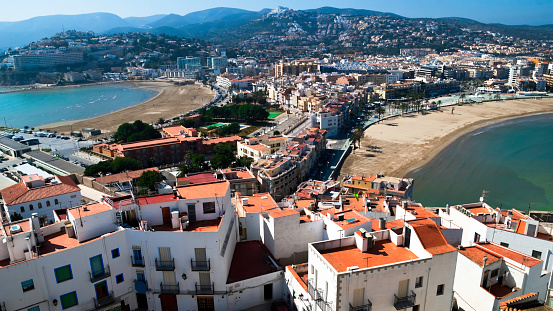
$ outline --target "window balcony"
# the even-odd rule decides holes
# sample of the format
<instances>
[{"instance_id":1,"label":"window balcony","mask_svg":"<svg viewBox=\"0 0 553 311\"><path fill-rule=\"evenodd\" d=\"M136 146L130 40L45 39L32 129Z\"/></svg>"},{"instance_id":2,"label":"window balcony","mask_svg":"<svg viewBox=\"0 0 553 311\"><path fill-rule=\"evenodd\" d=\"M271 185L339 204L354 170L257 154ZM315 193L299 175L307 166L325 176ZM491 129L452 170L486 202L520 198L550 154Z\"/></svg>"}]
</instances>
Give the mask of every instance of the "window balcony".
<instances>
[{"instance_id":1,"label":"window balcony","mask_svg":"<svg viewBox=\"0 0 553 311\"><path fill-rule=\"evenodd\" d=\"M131 255L131 265L134 267L143 267L145 266L144 259L143 257L137 257L133 255Z\"/></svg>"},{"instance_id":2,"label":"window balcony","mask_svg":"<svg viewBox=\"0 0 553 311\"><path fill-rule=\"evenodd\" d=\"M416 295L412 290L410 295L403 297L398 297L398 296L394 294L394 307L398 310L400 310L410 308L414 306L415 304Z\"/></svg>"},{"instance_id":3,"label":"window balcony","mask_svg":"<svg viewBox=\"0 0 553 311\"><path fill-rule=\"evenodd\" d=\"M106 266L103 270L99 271L89 272L90 279L91 283L94 283L101 280L111 276L109 266Z\"/></svg>"},{"instance_id":4,"label":"window balcony","mask_svg":"<svg viewBox=\"0 0 553 311\"><path fill-rule=\"evenodd\" d=\"M372 309L372 304L370 300L367 300L367 304L358 306L354 306L350 303L349 307L349 311L371 311Z\"/></svg>"},{"instance_id":5,"label":"window balcony","mask_svg":"<svg viewBox=\"0 0 553 311\"><path fill-rule=\"evenodd\" d=\"M213 283L210 285L200 285L196 283L195 286L197 295L213 295L214 293L214 283Z\"/></svg>"},{"instance_id":6,"label":"window balcony","mask_svg":"<svg viewBox=\"0 0 553 311\"><path fill-rule=\"evenodd\" d=\"M155 259L156 271L174 271L175 269L174 259L173 259L169 261L164 261L158 260L157 258Z\"/></svg>"},{"instance_id":7,"label":"window balcony","mask_svg":"<svg viewBox=\"0 0 553 311\"><path fill-rule=\"evenodd\" d=\"M178 282L176 285L171 285L160 283L161 293L166 294L175 294L175 295L180 293L179 284Z\"/></svg>"},{"instance_id":8,"label":"window balcony","mask_svg":"<svg viewBox=\"0 0 553 311\"><path fill-rule=\"evenodd\" d=\"M115 299L113 291L111 291L108 295L99 299L93 298L95 307L97 309L102 308L111 304L115 302Z\"/></svg>"},{"instance_id":9,"label":"window balcony","mask_svg":"<svg viewBox=\"0 0 553 311\"><path fill-rule=\"evenodd\" d=\"M191 259L191 267L192 271L210 271L210 259L209 259L206 261L195 261Z\"/></svg>"}]
</instances>

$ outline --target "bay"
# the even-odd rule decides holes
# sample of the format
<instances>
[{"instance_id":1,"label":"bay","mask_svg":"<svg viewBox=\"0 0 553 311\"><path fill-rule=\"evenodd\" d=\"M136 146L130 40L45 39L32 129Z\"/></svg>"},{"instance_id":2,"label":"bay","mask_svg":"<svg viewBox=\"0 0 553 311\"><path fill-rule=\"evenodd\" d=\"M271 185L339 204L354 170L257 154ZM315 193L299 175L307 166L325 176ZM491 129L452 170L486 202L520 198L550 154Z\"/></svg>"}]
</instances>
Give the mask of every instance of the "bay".
<instances>
[{"instance_id":1,"label":"bay","mask_svg":"<svg viewBox=\"0 0 553 311\"><path fill-rule=\"evenodd\" d=\"M485 190L485 202L496 208L509 209L514 208L527 212L529 207L533 210L553 210L553 114L519 118L483 128L463 136L447 147L428 164L408 175L415 180L413 199L428 207L443 207L447 204L453 205L477 202Z\"/></svg>"},{"instance_id":2,"label":"bay","mask_svg":"<svg viewBox=\"0 0 553 311\"><path fill-rule=\"evenodd\" d=\"M11 127L20 128L26 126L33 127L58 122L84 119L102 115L144 102L155 96L157 92L133 87L127 84L113 84L111 85L100 85L39 90L16 92L0 94L0 125L6 125Z\"/></svg>"}]
</instances>

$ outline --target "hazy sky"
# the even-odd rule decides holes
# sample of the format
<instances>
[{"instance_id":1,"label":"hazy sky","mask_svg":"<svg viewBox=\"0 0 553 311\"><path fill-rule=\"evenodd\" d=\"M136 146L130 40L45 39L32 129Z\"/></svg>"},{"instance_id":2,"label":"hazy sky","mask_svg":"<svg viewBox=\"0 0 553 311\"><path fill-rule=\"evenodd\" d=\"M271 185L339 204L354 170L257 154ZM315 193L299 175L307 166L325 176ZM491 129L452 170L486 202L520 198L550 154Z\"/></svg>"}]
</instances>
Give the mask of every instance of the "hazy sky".
<instances>
[{"instance_id":1,"label":"hazy sky","mask_svg":"<svg viewBox=\"0 0 553 311\"><path fill-rule=\"evenodd\" d=\"M385 0L343 0L339 1L317 0L283 0L279 1L239 0L231 1L201 0L158 0L154 1L136 0L96 0L92 1L60 0L34 0L14 1L2 0L0 6L0 21L14 21L26 19L37 16L60 14L75 14L97 12L107 12L116 14L122 17L175 13L181 15L200 10L221 6L241 8L256 11L266 8L274 8L280 5L296 9L304 9L331 6L345 8L358 8L395 13L407 17L448 17L452 16L469 18L488 23L523 24L539 25L544 24L553 24L553 0Z\"/></svg>"}]
</instances>

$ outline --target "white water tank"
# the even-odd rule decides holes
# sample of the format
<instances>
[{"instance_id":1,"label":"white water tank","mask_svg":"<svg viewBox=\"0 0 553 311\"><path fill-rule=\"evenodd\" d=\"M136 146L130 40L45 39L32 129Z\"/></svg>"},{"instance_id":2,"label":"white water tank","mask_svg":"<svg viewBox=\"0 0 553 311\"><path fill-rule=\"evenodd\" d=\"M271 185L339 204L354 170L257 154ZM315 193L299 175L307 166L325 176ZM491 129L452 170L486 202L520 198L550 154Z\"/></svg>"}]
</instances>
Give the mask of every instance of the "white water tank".
<instances>
[{"instance_id":1,"label":"white water tank","mask_svg":"<svg viewBox=\"0 0 553 311\"><path fill-rule=\"evenodd\" d=\"M180 224L179 213L178 211L175 211L171 212L171 217L172 227L173 229L177 229L180 228Z\"/></svg>"}]
</instances>

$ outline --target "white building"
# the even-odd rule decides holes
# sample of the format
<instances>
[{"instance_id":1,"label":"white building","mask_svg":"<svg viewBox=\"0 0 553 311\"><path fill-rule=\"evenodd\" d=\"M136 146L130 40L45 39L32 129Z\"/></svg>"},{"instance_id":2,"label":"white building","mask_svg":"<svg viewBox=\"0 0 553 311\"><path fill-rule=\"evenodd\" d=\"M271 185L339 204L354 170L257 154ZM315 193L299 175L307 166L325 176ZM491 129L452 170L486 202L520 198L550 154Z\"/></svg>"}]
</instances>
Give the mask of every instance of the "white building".
<instances>
[{"instance_id":1,"label":"white building","mask_svg":"<svg viewBox=\"0 0 553 311\"><path fill-rule=\"evenodd\" d=\"M448 244L435 223L427 218L407 222L404 229L375 231L371 233L364 231L356 231L354 236L309 244L309 264L288 268L285 275L290 291L290 300L298 309L345 310L451 310L453 303L453 282L457 257L456 249Z\"/></svg>"},{"instance_id":2,"label":"white building","mask_svg":"<svg viewBox=\"0 0 553 311\"><path fill-rule=\"evenodd\" d=\"M32 214L36 213L43 221L54 221L53 210L58 209L62 209L80 205L82 200L80 189L69 177L56 175L55 178L48 181L37 175L27 175L22 177L22 182L0 190L4 205L4 211L5 215L8 219L16 213L20 214L24 218L30 218Z\"/></svg>"},{"instance_id":3,"label":"white building","mask_svg":"<svg viewBox=\"0 0 553 311\"><path fill-rule=\"evenodd\" d=\"M64 310L72 307L76 310L111 310L116 307L127 305L131 311L140 308L150 310L235 310L255 307L266 308L282 297L282 269L267 249L257 241L238 243L238 223L235 216L235 207L231 204L229 181L179 187L171 194L142 197L137 199L121 198L71 209L65 214L56 214L57 219L68 219L40 228L37 215L30 219L2 227L3 243L0 243L0 278L12 281L0 283L0 305L6 310Z\"/></svg>"},{"instance_id":4,"label":"white building","mask_svg":"<svg viewBox=\"0 0 553 311\"><path fill-rule=\"evenodd\" d=\"M280 149L284 148L289 139L285 136L276 136L272 137L264 136L259 137L247 138L243 141L237 142L237 156L240 157L246 156L252 158L256 161L260 159L273 154Z\"/></svg>"},{"instance_id":5,"label":"white building","mask_svg":"<svg viewBox=\"0 0 553 311\"><path fill-rule=\"evenodd\" d=\"M543 271L543 261L494 243L484 242L486 243L478 243L473 246L460 249L456 268L454 288L457 305L464 310L488 310L493 311L500 310L500 303L521 296L531 293L537 293L540 301L546 301L550 271Z\"/></svg>"},{"instance_id":6,"label":"white building","mask_svg":"<svg viewBox=\"0 0 553 311\"><path fill-rule=\"evenodd\" d=\"M312 123L311 127L316 127L320 129L328 131L328 136L331 137L338 135L339 131L340 131L341 127L340 121L341 113L329 111L318 111L312 117Z\"/></svg>"}]
</instances>

